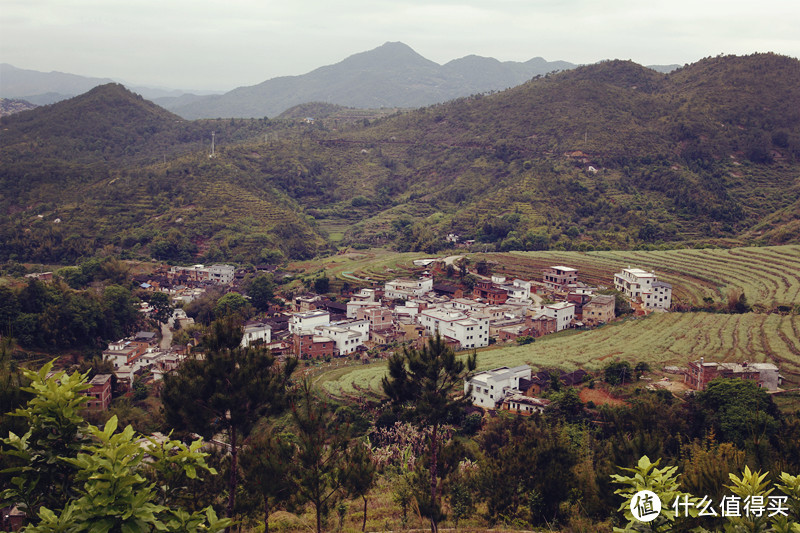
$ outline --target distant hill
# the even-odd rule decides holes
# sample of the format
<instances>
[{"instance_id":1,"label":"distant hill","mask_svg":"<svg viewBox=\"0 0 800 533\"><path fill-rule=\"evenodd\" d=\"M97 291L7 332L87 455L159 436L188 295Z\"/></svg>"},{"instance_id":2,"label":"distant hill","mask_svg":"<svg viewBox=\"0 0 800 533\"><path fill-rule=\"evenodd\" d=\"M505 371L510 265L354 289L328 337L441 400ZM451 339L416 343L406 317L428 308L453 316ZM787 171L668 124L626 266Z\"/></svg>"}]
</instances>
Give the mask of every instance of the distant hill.
<instances>
[{"instance_id":1,"label":"distant hill","mask_svg":"<svg viewBox=\"0 0 800 533\"><path fill-rule=\"evenodd\" d=\"M222 159L209 159L212 130L220 144L237 142L237 135L249 138L270 130L257 121L234 125L229 122L188 122L117 84L106 84L72 99L1 118L4 142L0 146L0 259L29 258L47 262L67 262L96 253L99 247L112 246L166 260L192 261L199 256L213 260L238 256L240 260L260 261L267 257L309 257L326 246L324 240L302 215L301 209L289 196Z\"/></svg>"},{"instance_id":2,"label":"distant hill","mask_svg":"<svg viewBox=\"0 0 800 533\"><path fill-rule=\"evenodd\" d=\"M168 100L155 101L185 118L242 117L273 117L296 105L309 102L323 102L358 108L416 108L476 93L505 89L519 84L535 76L576 66L562 61L549 62L539 57L523 63L513 62L500 62L495 59L475 56L470 56L441 65L424 58L402 42L388 42L376 49L351 56L336 64L322 67L300 76L274 78L254 86L238 88L222 95L196 99L190 103Z\"/></svg>"},{"instance_id":3,"label":"distant hill","mask_svg":"<svg viewBox=\"0 0 800 533\"><path fill-rule=\"evenodd\" d=\"M20 99L12 99L0 98L0 117L9 115L23 111L33 109L38 106L30 102Z\"/></svg>"},{"instance_id":4,"label":"distant hill","mask_svg":"<svg viewBox=\"0 0 800 533\"><path fill-rule=\"evenodd\" d=\"M22 98L40 105L48 104L86 92L99 85L111 83L112 79L104 78L94 78L53 71L47 73L17 68L9 64L4 63L0 65L0 95L4 98Z\"/></svg>"},{"instance_id":5,"label":"distant hill","mask_svg":"<svg viewBox=\"0 0 800 533\"><path fill-rule=\"evenodd\" d=\"M108 78L89 77L60 72L43 72L18 68L3 62L0 66L0 97L23 99L38 105L47 105L71 98L84 93L95 87L115 82ZM184 90L156 88L140 86L129 86L130 89L148 99L163 98L168 99L177 99L188 92ZM204 95L215 94L215 91L195 91L185 99L190 102L192 98L200 98Z\"/></svg>"},{"instance_id":6,"label":"distant hill","mask_svg":"<svg viewBox=\"0 0 800 533\"><path fill-rule=\"evenodd\" d=\"M800 196L800 108L786 103L800 101L800 60L772 54L708 58L665 74L625 61L607 61L533 79L503 92L473 95L419 109L376 116L373 111L314 103L298 106L278 119L183 120L117 85L106 85L74 99L0 119L3 135L0 156L0 260L11 258L55 262L94 253L99 249L160 258L202 261L230 260L254 262L278 256L305 258L330 248L326 231L344 245L377 245L433 253L445 247L448 233L473 241L476 250L591 250L800 242L797 212ZM215 136L215 158L209 158L212 131ZM369 54L353 61L370 64Z\"/></svg>"}]
</instances>

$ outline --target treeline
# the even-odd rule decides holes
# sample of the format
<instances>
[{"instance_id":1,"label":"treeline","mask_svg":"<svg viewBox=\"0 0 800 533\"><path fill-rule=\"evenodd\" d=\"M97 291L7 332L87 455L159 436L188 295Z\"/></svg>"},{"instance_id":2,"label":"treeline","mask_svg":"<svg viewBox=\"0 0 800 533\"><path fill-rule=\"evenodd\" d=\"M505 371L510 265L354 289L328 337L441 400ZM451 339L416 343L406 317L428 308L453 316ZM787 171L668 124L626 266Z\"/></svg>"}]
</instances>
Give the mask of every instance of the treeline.
<instances>
[{"instance_id":1,"label":"treeline","mask_svg":"<svg viewBox=\"0 0 800 533\"><path fill-rule=\"evenodd\" d=\"M64 281L57 279L51 283L44 283L36 279L31 279L21 288L0 287L0 333L4 336L14 337L22 347L33 349L62 350L76 348L101 348L108 340L116 340L134 331L140 319L131 291L123 285L110 284L98 289L74 290ZM67 279L74 284L82 284L79 273L65 273Z\"/></svg>"},{"instance_id":2,"label":"treeline","mask_svg":"<svg viewBox=\"0 0 800 533\"><path fill-rule=\"evenodd\" d=\"M253 527L260 522L268 530L270 515L279 509L301 514L310 509L317 531L341 529L349 513L357 528L410 528L422 517L435 532L442 523L521 528L546 527L552 530L610 532L612 526L624 524L618 494L621 468L638 468L644 455L679 473L679 490L718 501L732 490L730 474L739 475L746 467L765 474L764 483L788 482L779 474L800 472L800 413L782 414L768 394L748 380L716 380L694 396L679 400L668 392L635 388L620 408L582 402L576 388L564 386L555 373L546 396L551 402L542 414L526 417L503 413L489 419L465 411L466 399L455 393L475 366L475 358L460 359L438 338L418 350L408 349L391 357L383 387L387 399L380 403L337 406L322 398L294 373L296 361L278 362L264 350L238 347L241 332L231 320L215 321L203 342L205 357L190 360L164 381L162 395L168 429L187 436L195 433L219 440L202 454L198 443L182 449L179 444L164 445L154 462L141 462L131 473L144 475L140 490L161 509L152 519L183 510L190 516L208 509ZM25 470L24 483L5 493L6 501L25 502L33 509L49 508L61 520L70 520L77 507L89 520L105 512L104 505L129 505L124 494L106 504L85 499L80 470L66 466L80 462L60 462L60 470L34 460ZM63 447L48 453L73 456L90 445L101 455L112 440L93 431L94 439L79 442L67 433L58 434ZM393 501L392 524L370 522L371 500ZM3 447L34 455L36 440L4 439ZM71 490L43 495L37 488L55 479ZM699 523L687 521L669 531L687 531ZM17 452L5 457L5 466L19 465ZM108 518L120 526L127 518L121 511ZM38 512L32 522L41 526L49 515ZM725 521L718 518L702 523L721 528ZM789 519L798 522L796 505L789 510ZM360 501L353 512L345 505L347 500ZM616 377L621 366L609 367L607 375ZM120 445L133 437L130 432L118 438Z\"/></svg>"}]
</instances>

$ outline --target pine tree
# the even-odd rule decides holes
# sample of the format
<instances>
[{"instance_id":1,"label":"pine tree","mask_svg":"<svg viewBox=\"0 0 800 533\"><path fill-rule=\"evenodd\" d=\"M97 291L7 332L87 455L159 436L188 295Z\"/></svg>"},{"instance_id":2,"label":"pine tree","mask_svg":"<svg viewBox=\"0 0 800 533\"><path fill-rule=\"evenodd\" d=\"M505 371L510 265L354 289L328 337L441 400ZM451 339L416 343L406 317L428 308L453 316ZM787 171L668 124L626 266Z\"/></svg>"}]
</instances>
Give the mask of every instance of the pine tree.
<instances>
[{"instance_id":1,"label":"pine tree","mask_svg":"<svg viewBox=\"0 0 800 533\"><path fill-rule=\"evenodd\" d=\"M437 333L421 350L405 348L402 354L394 354L388 361L389 376L382 379L382 385L393 406L399 411L401 417L413 423L428 434L428 452L430 459L429 493L420 501L420 510L430 521L432 533L438 532L438 522L442 519L440 482L438 470L438 457L441 444L440 430L444 424L462 415L469 401L466 395L453 396L454 392L462 385L467 373L473 371L477 364L477 354L473 352L465 361L457 359L454 352Z\"/></svg>"},{"instance_id":2,"label":"pine tree","mask_svg":"<svg viewBox=\"0 0 800 533\"><path fill-rule=\"evenodd\" d=\"M236 488L238 481L238 453L241 441L246 438L260 417L281 412L287 405L286 386L297 363L296 359L288 359L281 369L267 349L239 347L243 331L230 319L213 323L213 333L202 341L208 350L201 356L189 359L175 372L166 376L162 396L167 422L175 429L193 431L208 438L221 431L227 435L231 456L231 470L229 475L227 512L229 517L234 513Z\"/></svg>"}]
</instances>

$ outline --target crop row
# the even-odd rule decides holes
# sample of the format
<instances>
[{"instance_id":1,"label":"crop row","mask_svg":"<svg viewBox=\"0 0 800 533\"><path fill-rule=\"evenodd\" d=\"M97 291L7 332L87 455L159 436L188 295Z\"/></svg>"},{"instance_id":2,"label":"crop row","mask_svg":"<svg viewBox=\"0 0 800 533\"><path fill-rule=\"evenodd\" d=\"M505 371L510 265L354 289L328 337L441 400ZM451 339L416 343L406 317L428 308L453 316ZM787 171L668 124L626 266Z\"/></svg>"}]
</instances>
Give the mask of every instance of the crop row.
<instances>
[{"instance_id":1,"label":"crop row","mask_svg":"<svg viewBox=\"0 0 800 533\"><path fill-rule=\"evenodd\" d=\"M579 268L579 278L591 284L612 285L614 273L630 266L654 271L660 278L673 284L675 300L692 304L701 304L703 299L709 297L716 300L725 300L730 293L744 292L751 304L757 303L769 307L800 304L800 246L789 245L776 247L724 249L693 249L661 251L557 252L531 252L504 254L495 254L492 259L504 273L540 280L542 270L556 263Z\"/></svg>"},{"instance_id":2,"label":"crop row","mask_svg":"<svg viewBox=\"0 0 800 533\"><path fill-rule=\"evenodd\" d=\"M617 360L649 363L654 370L667 365L685 366L689 362L703 357L707 361L746 362L772 362L779 366L788 386L800 386L800 316L750 313L740 315L701 313L663 313L640 319L631 319L586 332L566 332L545 337L525 346L513 346L481 351L478 356L478 370L484 370L504 366L528 364L537 369L550 368L600 370L609 363ZM332 380L323 383L323 387L333 395L363 395L367 390L379 395L381 378L386 374L386 363L377 363L354 368Z\"/></svg>"}]
</instances>

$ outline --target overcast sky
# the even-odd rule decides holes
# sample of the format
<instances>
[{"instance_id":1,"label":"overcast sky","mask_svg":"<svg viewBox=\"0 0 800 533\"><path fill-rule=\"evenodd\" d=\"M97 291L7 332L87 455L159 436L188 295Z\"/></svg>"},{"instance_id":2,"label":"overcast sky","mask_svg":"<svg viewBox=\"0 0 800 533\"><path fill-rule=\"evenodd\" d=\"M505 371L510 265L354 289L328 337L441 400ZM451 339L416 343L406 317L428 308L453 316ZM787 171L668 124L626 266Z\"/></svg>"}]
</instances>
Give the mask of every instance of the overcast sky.
<instances>
[{"instance_id":1,"label":"overcast sky","mask_svg":"<svg viewBox=\"0 0 800 533\"><path fill-rule=\"evenodd\" d=\"M604 59L630 59L641 64L688 64L707 56L771 51L800 58L800 1L796 0L670 0L402 0L228 0L212 2L205 0L2 0L0 7L0 61L22 68L111 78L131 84L174 88L226 90L280 76L301 74L391 41L402 41L427 58L441 64L471 54L521 62L537 56L576 63L591 63Z\"/></svg>"}]
</instances>

